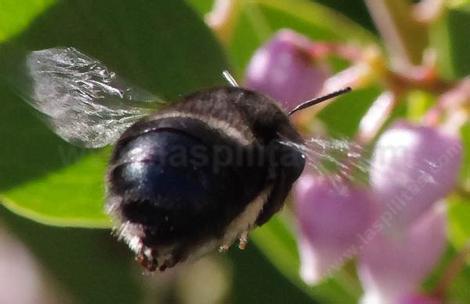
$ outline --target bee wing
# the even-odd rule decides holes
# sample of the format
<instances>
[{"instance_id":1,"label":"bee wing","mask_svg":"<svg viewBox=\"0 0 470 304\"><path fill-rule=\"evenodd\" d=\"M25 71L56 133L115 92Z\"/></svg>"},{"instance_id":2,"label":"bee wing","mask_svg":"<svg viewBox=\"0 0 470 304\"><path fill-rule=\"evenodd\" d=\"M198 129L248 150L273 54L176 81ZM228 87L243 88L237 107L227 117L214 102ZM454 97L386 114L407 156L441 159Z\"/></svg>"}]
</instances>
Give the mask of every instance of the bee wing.
<instances>
[{"instance_id":1,"label":"bee wing","mask_svg":"<svg viewBox=\"0 0 470 304\"><path fill-rule=\"evenodd\" d=\"M50 126L60 137L73 144L90 148L98 148L115 142L122 133L133 123L155 110L159 103L165 102L144 90L129 85L122 79L97 60L86 55L73 48L67 48L54 48L30 52L26 57L23 68L19 74L20 79L14 84L19 90L24 99L42 114Z\"/></svg>"},{"instance_id":2,"label":"bee wing","mask_svg":"<svg viewBox=\"0 0 470 304\"><path fill-rule=\"evenodd\" d=\"M370 164L368 159L370 152L367 148L350 139L344 138L307 138L303 144L286 143L294 148L303 153L306 159L306 169L310 172L333 179L344 179L353 180L358 182L362 182L370 168Z\"/></svg>"}]
</instances>

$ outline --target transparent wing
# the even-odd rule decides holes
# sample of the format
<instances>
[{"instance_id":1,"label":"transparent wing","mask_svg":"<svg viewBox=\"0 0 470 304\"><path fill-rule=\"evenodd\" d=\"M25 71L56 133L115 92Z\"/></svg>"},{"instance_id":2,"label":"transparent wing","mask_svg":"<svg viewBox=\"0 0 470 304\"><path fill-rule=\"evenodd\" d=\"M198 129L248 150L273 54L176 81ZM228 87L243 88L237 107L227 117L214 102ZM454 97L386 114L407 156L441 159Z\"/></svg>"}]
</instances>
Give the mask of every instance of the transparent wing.
<instances>
[{"instance_id":1,"label":"transparent wing","mask_svg":"<svg viewBox=\"0 0 470 304\"><path fill-rule=\"evenodd\" d=\"M130 86L118 76L97 60L86 55L73 48L56 48L34 51L27 55L20 76L20 81L15 81L15 86L20 90L20 94L35 108L44 114L45 119L54 131L65 140L76 145L92 148L98 148L115 142L122 133L132 124L156 109L159 103L163 103L162 100L141 89Z\"/></svg>"},{"instance_id":2,"label":"transparent wing","mask_svg":"<svg viewBox=\"0 0 470 304\"><path fill-rule=\"evenodd\" d=\"M282 143L294 147L306 156L306 171L321 176L325 177L333 181L349 180L358 183L367 183L367 176L370 169L370 164L369 159L370 151L353 140L344 138L310 138L305 140L303 144L298 144L287 141Z\"/></svg>"},{"instance_id":3,"label":"transparent wing","mask_svg":"<svg viewBox=\"0 0 470 304\"><path fill-rule=\"evenodd\" d=\"M307 156L307 163L310 168L320 174L328 175L344 179L357 179L368 173L370 164L368 159L370 152L364 147L350 139L342 138L311 138L305 141L304 152Z\"/></svg>"}]
</instances>

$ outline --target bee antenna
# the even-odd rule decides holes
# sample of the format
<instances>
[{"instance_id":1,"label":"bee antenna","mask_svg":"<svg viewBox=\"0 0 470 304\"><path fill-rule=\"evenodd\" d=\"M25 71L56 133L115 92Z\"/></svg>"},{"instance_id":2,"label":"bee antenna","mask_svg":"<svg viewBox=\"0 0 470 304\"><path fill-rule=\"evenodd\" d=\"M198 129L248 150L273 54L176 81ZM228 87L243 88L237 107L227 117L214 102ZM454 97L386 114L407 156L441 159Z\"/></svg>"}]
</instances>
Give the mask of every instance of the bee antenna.
<instances>
[{"instance_id":1,"label":"bee antenna","mask_svg":"<svg viewBox=\"0 0 470 304\"><path fill-rule=\"evenodd\" d=\"M338 96L349 92L352 90L351 87L347 87L342 89L323 96L319 97L309 100L303 102L290 111L288 114L290 116L296 112L301 110L312 106L322 102Z\"/></svg>"},{"instance_id":2,"label":"bee antenna","mask_svg":"<svg viewBox=\"0 0 470 304\"><path fill-rule=\"evenodd\" d=\"M235 87L239 87L238 83L228 70L224 70L222 73L223 76L231 86Z\"/></svg>"}]
</instances>

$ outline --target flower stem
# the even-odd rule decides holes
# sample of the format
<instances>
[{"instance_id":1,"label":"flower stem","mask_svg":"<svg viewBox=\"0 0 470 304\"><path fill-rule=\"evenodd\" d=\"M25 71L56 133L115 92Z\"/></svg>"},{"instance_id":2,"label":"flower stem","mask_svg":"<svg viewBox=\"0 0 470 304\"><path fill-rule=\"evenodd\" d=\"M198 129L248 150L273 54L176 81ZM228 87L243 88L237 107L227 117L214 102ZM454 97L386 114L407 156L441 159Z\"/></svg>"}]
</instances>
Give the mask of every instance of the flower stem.
<instances>
[{"instance_id":1,"label":"flower stem","mask_svg":"<svg viewBox=\"0 0 470 304\"><path fill-rule=\"evenodd\" d=\"M453 281L465 266L467 262L467 260L470 256L470 241L464 247L449 263L446 268L442 276L436 286L433 293L440 298L444 298L446 293L450 286Z\"/></svg>"},{"instance_id":2,"label":"flower stem","mask_svg":"<svg viewBox=\"0 0 470 304\"><path fill-rule=\"evenodd\" d=\"M426 27L425 25L415 20L412 13L411 4L406 0L365 0L366 4L373 19L379 31L384 39L386 46L390 55L393 67L400 71L405 71L411 66L420 64L422 60L423 52L428 42Z\"/></svg>"},{"instance_id":3,"label":"flower stem","mask_svg":"<svg viewBox=\"0 0 470 304\"><path fill-rule=\"evenodd\" d=\"M213 7L212 11L207 14L205 19L208 25L212 28L214 32L218 37L223 44L228 44L232 37L235 26L235 24L237 21L240 10L240 1L236 0L216 0Z\"/></svg>"}]
</instances>

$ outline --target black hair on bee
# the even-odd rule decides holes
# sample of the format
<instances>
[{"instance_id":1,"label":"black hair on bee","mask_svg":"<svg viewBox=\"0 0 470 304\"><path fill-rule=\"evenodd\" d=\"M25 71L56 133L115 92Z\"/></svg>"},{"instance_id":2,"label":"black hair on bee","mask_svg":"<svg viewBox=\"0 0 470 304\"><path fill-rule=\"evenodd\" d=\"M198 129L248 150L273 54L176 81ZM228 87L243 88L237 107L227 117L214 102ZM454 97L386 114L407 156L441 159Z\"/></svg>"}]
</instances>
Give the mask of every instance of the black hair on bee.
<instances>
[{"instance_id":1,"label":"black hair on bee","mask_svg":"<svg viewBox=\"0 0 470 304\"><path fill-rule=\"evenodd\" d=\"M234 87L223 87L204 90L185 97L181 101L155 112L155 108L166 103L144 90L130 85L100 62L73 48L69 47L35 51L28 54L21 69L11 74L17 79L25 79L14 84L26 101L44 115L50 126L57 134L69 142L90 148L96 148L116 143L108 168L106 183L107 188L106 209L116 222L118 237L128 243L143 266L150 271L163 270L189 258L199 256L215 248L224 251L238 239L242 249L246 244L249 230L267 222L283 205L292 185L305 167L305 157L297 146L304 142L289 120L289 115L301 109L343 93L348 89L305 102L287 113L272 99L259 93L240 88L228 73L223 74Z\"/></svg>"}]
</instances>

